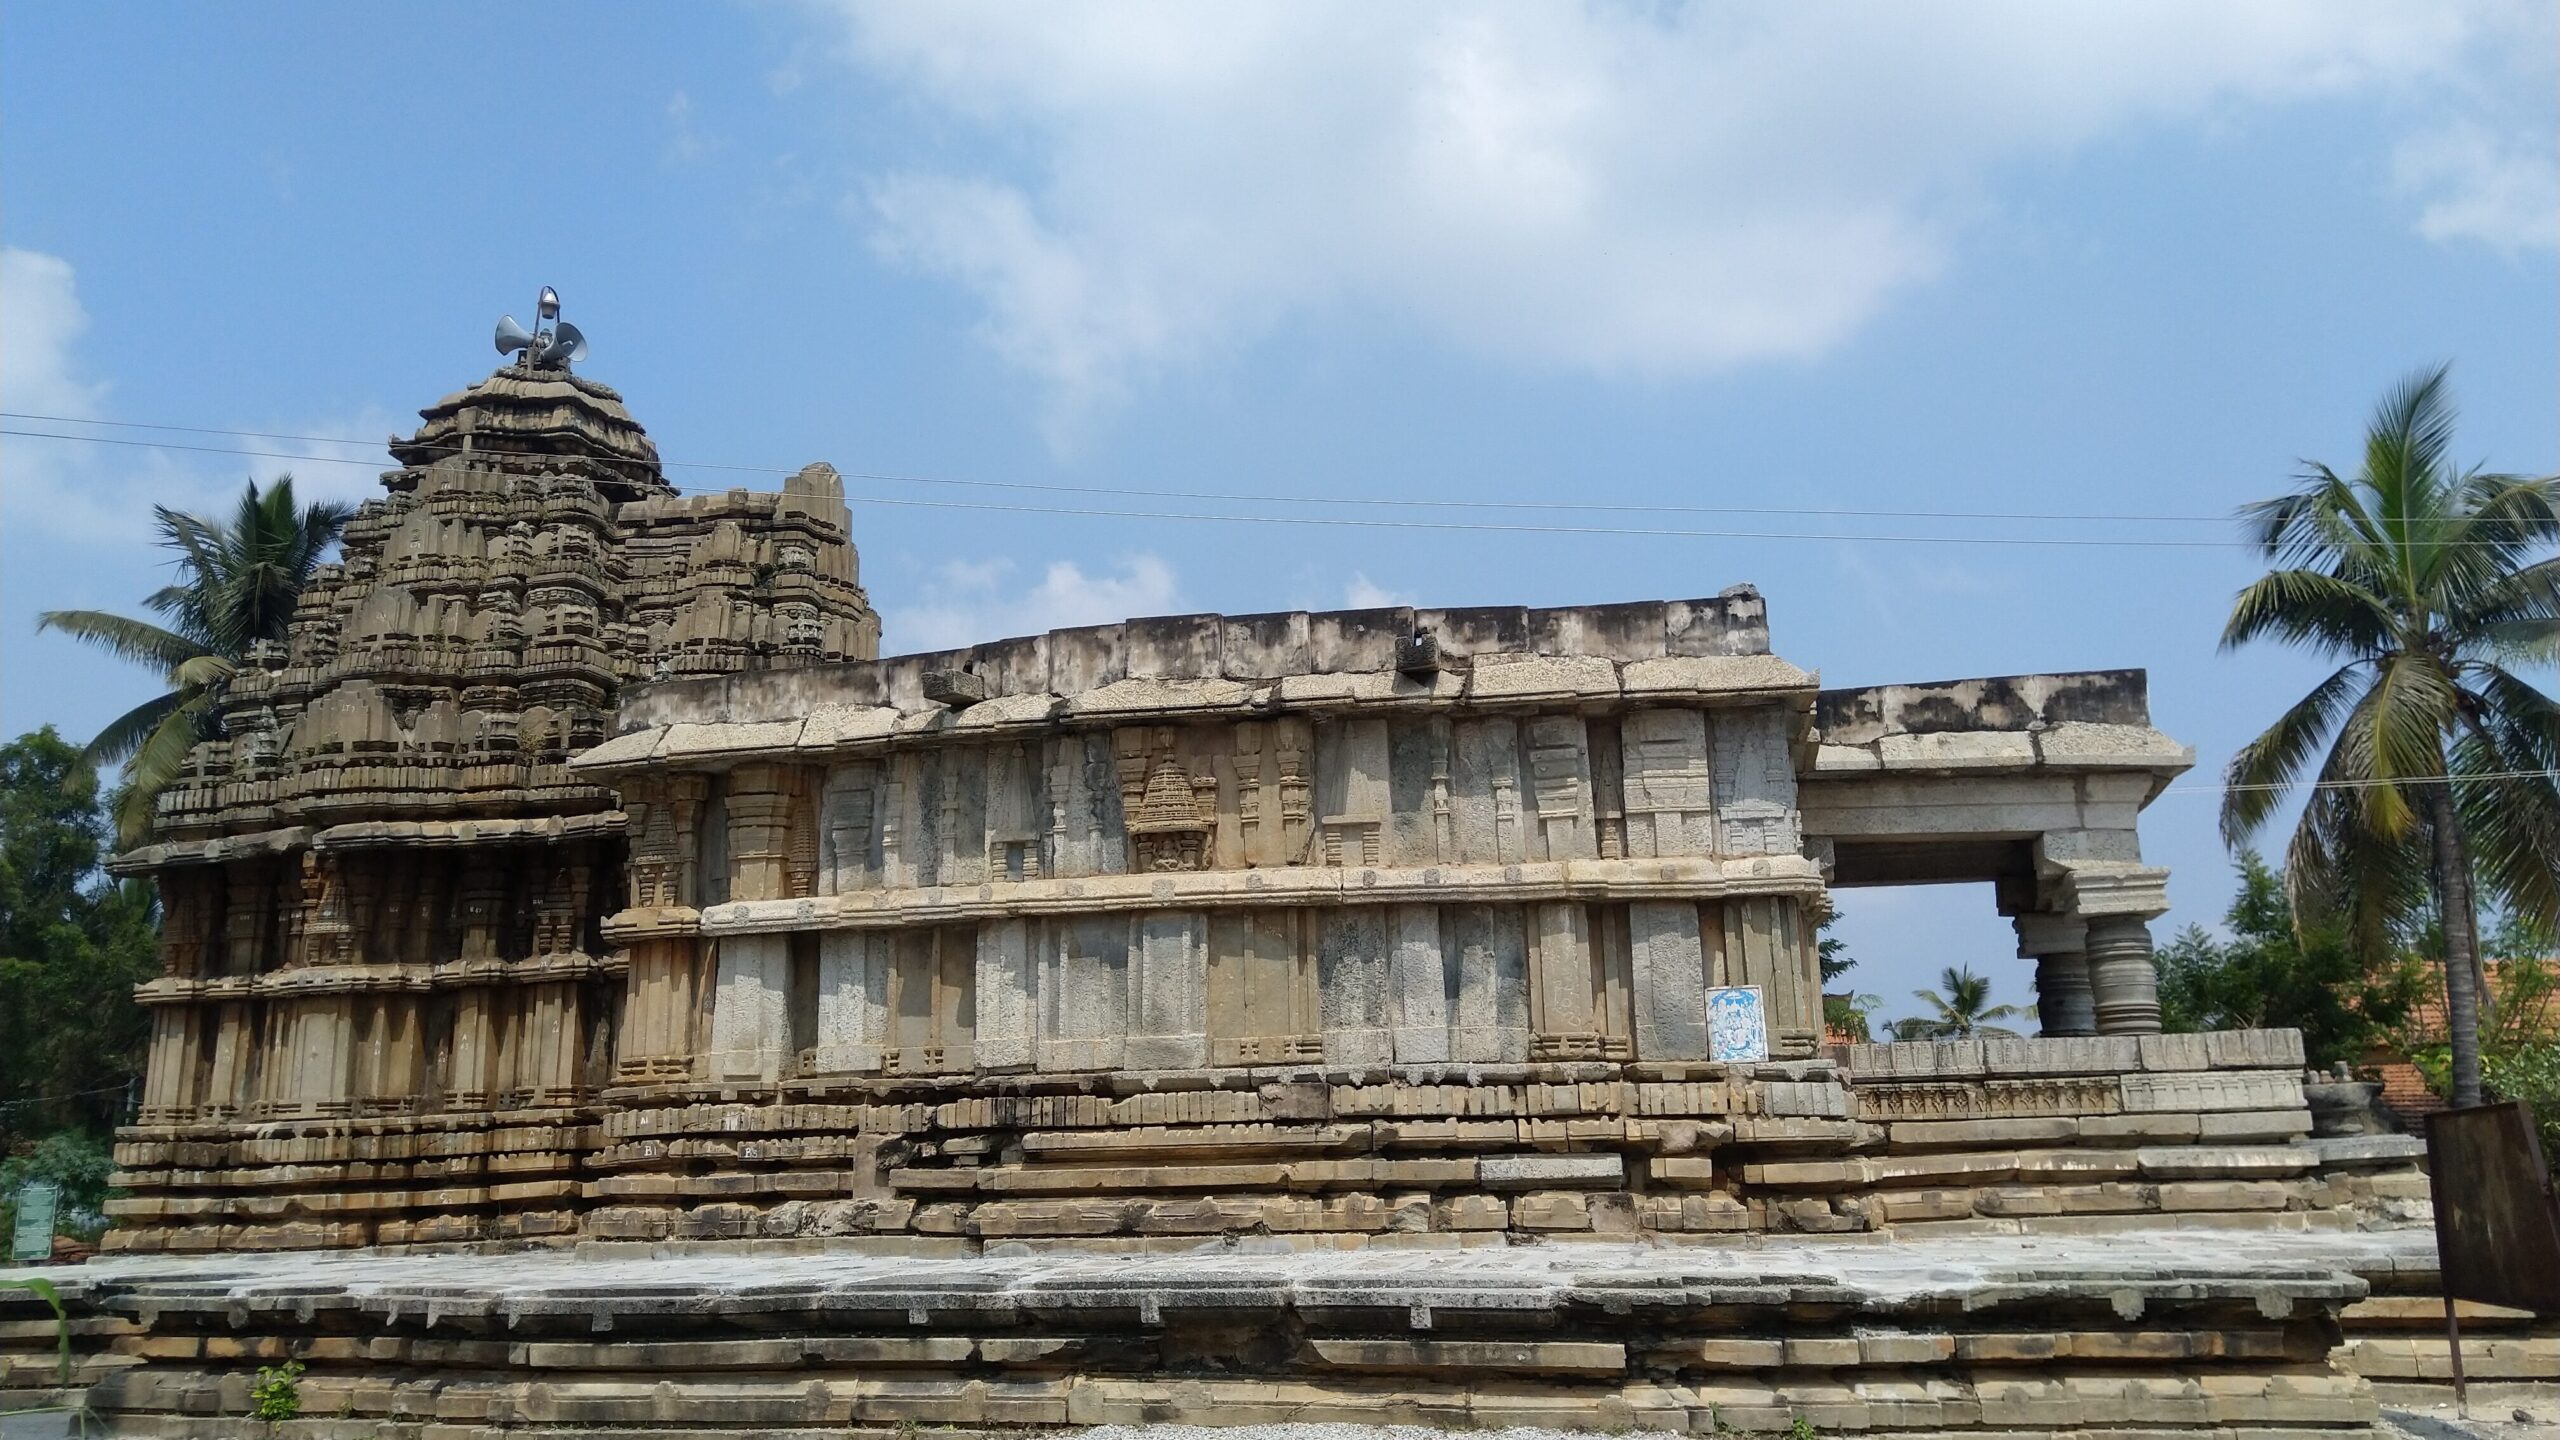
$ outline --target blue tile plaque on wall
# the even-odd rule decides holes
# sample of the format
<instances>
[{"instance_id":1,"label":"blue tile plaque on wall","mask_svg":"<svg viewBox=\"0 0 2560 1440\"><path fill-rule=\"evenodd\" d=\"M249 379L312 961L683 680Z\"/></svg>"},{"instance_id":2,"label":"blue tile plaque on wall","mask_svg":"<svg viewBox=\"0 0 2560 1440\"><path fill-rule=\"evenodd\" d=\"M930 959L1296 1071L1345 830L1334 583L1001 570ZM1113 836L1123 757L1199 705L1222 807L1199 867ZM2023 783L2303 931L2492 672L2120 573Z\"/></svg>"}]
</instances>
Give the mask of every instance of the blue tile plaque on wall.
<instances>
[{"instance_id":1,"label":"blue tile plaque on wall","mask_svg":"<svg viewBox=\"0 0 2560 1440\"><path fill-rule=\"evenodd\" d=\"M1768 1040L1762 989L1757 986L1713 987L1706 992L1710 1060L1731 1062L1767 1060Z\"/></svg>"}]
</instances>

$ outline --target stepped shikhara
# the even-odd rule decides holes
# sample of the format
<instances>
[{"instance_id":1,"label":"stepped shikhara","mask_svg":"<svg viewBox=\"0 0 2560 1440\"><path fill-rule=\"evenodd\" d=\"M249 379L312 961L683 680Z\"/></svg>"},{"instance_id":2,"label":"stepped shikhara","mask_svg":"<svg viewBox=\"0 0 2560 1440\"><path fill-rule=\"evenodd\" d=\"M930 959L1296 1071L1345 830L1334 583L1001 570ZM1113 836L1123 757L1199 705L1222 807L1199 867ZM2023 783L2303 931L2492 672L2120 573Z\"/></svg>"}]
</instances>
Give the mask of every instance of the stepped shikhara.
<instances>
[{"instance_id":1,"label":"stepped shikhara","mask_svg":"<svg viewBox=\"0 0 2560 1440\"><path fill-rule=\"evenodd\" d=\"M201 742L160 807L157 843L121 858L118 870L154 876L163 895L165 976L141 990L156 1019L133 1168L136 1219L155 1219L177 1244L237 1243L252 1226L274 1243L329 1244L399 1239L451 1212L506 1206L504 1222L466 1221L463 1234L567 1232L598 1090L610 1078L621 958L599 940L599 919L621 906L624 816L610 790L570 770L571 756L611 735L617 696L635 682L875 656L879 626L859 585L839 478L819 464L770 492L680 496L617 393L527 349L517 362L431 407L345 533L341 556L305 590L285 642L255 646L223 705L223 738ZM326 1174L326 1195L297 1181Z\"/></svg>"}]
</instances>

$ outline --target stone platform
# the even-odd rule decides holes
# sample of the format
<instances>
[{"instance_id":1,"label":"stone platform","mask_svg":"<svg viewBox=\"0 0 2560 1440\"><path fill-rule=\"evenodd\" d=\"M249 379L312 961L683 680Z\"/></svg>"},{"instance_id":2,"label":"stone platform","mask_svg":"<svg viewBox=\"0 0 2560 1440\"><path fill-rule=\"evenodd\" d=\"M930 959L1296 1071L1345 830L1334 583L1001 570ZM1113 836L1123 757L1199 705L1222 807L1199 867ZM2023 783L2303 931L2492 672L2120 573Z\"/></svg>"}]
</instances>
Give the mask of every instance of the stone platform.
<instances>
[{"instance_id":1,"label":"stone platform","mask_svg":"<svg viewBox=\"0 0 2560 1440\"><path fill-rule=\"evenodd\" d=\"M2421 1229L2325 1233L2163 1229L2104 1236L1987 1236L1656 1244L1593 1242L1449 1248L1438 1235L1353 1251L1293 1250L1273 1239L1146 1255L998 1246L978 1255L796 1242L720 1249L599 1245L536 1252L111 1258L54 1274L79 1318L89 1401L122 1435L248 1435L248 1389L258 1365L300 1358L303 1420L276 1433L333 1436L815 1434L953 1427L981 1433L1095 1424L1331 1422L1781 1432L1800 1417L1827 1434L2364 1435L2377 1417L2376 1385L2340 1362L2356 1344L2340 1321L2388 1292L2423 1293L2434 1280L2432 1234ZM4 1395L21 1404L52 1355L31 1304L11 1303ZM2528 1380L2535 1355L2560 1348L2549 1329L2471 1346L2475 1378Z\"/></svg>"}]
</instances>

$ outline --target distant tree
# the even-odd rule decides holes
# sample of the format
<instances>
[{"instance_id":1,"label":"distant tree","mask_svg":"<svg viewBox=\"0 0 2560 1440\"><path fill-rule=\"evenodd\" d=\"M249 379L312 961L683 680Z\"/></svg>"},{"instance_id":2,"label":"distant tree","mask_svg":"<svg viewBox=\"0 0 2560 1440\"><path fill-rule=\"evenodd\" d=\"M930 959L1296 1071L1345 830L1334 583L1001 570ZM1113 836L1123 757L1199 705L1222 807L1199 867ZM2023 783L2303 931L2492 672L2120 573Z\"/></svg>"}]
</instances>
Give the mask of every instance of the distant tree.
<instances>
[{"instance_id":1,"label":"distant tree","mask_svg":"<svg viewBox=\"0 0 2560 1440\"><path fill-rule=\"evenodd\" d=\"M2423 971L2412 956L2400 951L2371 962L2352 944L2336 919L2299 926L2282 875L2246 848L2236 861L2240 885L2224 916L2231 938L2222 942L2195 925L2180 932L2159 954L2160 988L2164 1028L2175 1031L2290 1027L2302 1031L2307 1059L2316 1067L2358 1058L2404 1023L2422 991Z\"/></svg>"},{"instance_id":2,"label":"distant tree","mask_svg":"<svg viewBox=\"0 0 2560 1440\"><path fill-rule=\"evenodd\" d=\"M2512 668L2521 660L2549 660L2560 628L2560 562L2548 554L2560 534L2560 481L2485 474L2450 460L2456 415L2443 367L2417 374L2387 395L2368 427L2360 466L2352 477L2309 463L2294 492L2246 507L2242 518L2269 571L2237 596L2221 642L2226 650L2267 639L2312 651L2339 666L2231 760L2221 828L2236 849L2280 809L2295 781L2314 778L2283 866L2297 918L2317 925L2335 917L2368 960L2384 954L2430 908L2443 927L2445 996L2455 1105L2481 1100L2479 1023L2483 994L2475 884L2503 906L2548 928L2560 913L2560 706Z\"/></svg>"},{"instance_id":3,"label":"distant tree","mask_svg":"<svg viewBox=\"0 0 2560 1440\"><path fill-rule=\"evenodd\" d=\"M158 671L170 688L108 724L87 746L84 757L98 770L122 763L125 777L114 803L117 840L128 846L147 838L159 793L177 776L192 745L217 733L219 701L250 644L284 639L301 590L355 512L349 506L321 501L297 508L291 477L284 474L263 491L252 481L228 522L154 507L163 545L175 550L181 578L146 598L145 605L168 619L167 626L102 611L49 611L39 616L39 629L57 630Z\"/></svg>"},{"instance_id":4,"label":"distant tree","mask_svg":"<svg viewBox=\"0 0 2560 1440\"><path fill-rule=\"evenodd\" d=\"M1912 992L1928 1009L1926 1013L1893 1022L1893 1031L1899 1039L2014 1038L2018 1032L1989 1022L2026 1016L2030 1012L2013 1005L1992 1003L1991 980L1972 971L1969 965L1944 968L1939 990L1921 989Z\"/></svg>"},{"instance_id":5,"label":"distant tree","mask_svg":"<svg viewBox=\"0 0 2560 1440\"><path fill-rule=\"evenodd\" d=\"M1847 1036L1862 1043L1871 1040L1871 1012L1882 1002L1879 996L1852 993L1829 993L1830 983L1842 977L1857 966L1857 960L1848 955L1846 940L1828 933L1838 921L1837 911L1823 919L1817 930L1817 956L1824 989L1824 1014L1826 1031Z\"/></svg>"},{"instance_id":6,"label":"distant tree","mask_svg":"<svg viewBox=\"0 0 2560 1440\"><path fill-rule=\"evenodd\" d=\"M111 882L97 869L105 840L94 772L75 749L48 727L0 747L0 1141L65 1131L105 1132L121 1117L126 1089L139 1074L149 1025L131 990L157 972L155 899L147 885Z\"/></svg>"}]
</instances>

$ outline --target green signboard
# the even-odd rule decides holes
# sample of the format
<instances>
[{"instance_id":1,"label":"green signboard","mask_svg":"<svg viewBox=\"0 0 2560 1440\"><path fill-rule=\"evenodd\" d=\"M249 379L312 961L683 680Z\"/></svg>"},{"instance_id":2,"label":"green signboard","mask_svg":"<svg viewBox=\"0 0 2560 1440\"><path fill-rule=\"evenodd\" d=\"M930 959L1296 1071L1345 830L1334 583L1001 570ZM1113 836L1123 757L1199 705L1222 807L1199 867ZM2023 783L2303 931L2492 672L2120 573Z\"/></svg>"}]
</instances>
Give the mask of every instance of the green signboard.
<instances>
[{"instance_id":1,"label":"green signboard","mask_svg":"<svg viewBox=\"0 0 2560 1440\"><path fill-rule=\"evenodd\" d=\"M41 1260L52 1255L52 1240L62 1191L59 1183L38 1180L25 1183L18 1193L15 1231L11 1254L16 1260Z\"/></svg>"}]
</instances>

